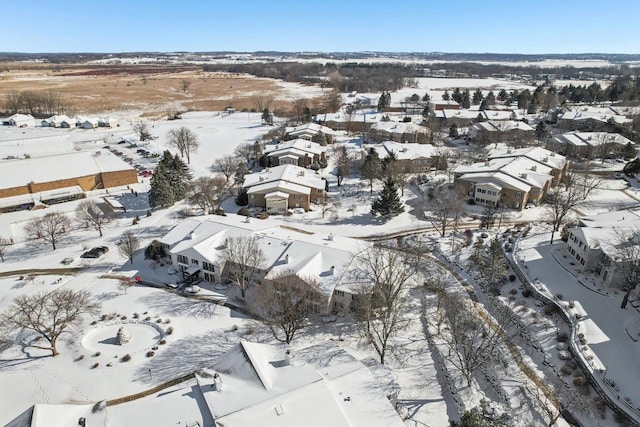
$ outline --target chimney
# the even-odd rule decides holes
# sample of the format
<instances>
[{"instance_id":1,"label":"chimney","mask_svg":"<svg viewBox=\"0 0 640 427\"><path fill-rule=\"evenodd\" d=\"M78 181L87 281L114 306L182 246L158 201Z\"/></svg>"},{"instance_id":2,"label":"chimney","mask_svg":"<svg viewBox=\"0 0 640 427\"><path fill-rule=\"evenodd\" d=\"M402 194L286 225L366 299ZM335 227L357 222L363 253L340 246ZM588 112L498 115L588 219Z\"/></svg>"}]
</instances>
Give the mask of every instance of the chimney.
<instances>
[{"instance_id":1,"label":"chimney","mask_svg":"<svg viewBox=\"0 0 640 427\"><path fill-rule=\"evenodd\" d=\"M289 262L289 254L286 254L285 257L285 264L288 264Z\"/></svg>"},{"instance_id":2,"label":"chimney","mask_svg":"<svg viewBox=\"0 0 640 427\"><path fill-rule=\"evenodd\" d=\"M527 174L525 173L521 173L520 176L522 179L526 179L527 178Z\"/></svg>"},{"instance_id":3,"label":"chimney","mask_svg":"<svg viewBox=\"0 0 640 427\"><path fill-rule=\"evenodd\" d=\"M189 240L190 239L192 239L196 236L195 235L194 231L190 231L188 235Z\"/></svg>"},{"instance_id":4,"label":"chimney","mask_svg":"<svg viewBox=\"0 0 640 427\"><path fill-rule=\"evenodd\" d=\"M247 223L251 223L251 218L250 216L246 216L245 222Z\"/></svg>"},{"instance_id":5,"label":"chimney","mask_svg":"<svg viewBox=\"0 0 640 427\"><path fill-rule=\"evenodd\" d=\"M535 172L537 170L537 166L535 165L533 165L530 169L530 170Z\"/></svg>"},{"instance_id":6,"label":"chimney","mask_svg":"<svg viewBox=\"0 0 640 427\"><path fill-rule=\"evenodd\" d=\"M490 160L486 160L485 162L485 166L490 166Z\"/></svg>"},{"instance_id":7,"label":"chimney","mask_svg":"<svg viewBox=\"0 0 640 427\"><path fill-rule=\"evenodd\" d=\"M216 391L221 392L223 389L223 385L221 377L218 372L213 375L213 384L211 384L215 387Z\"/></svg>"},{"instance_id":8,"label":"chimney","mask_svg":"<svg viewBox=\"0 0 640 427\"><path fill-rule=\"evenodd\" d=\"M333 275L334 275L335 271L335 266L331 266L330 269L330 274Z\"/></svg>"},{"instance_id":9,"label":"chimney","mask_svg":"<svg viewBox=\"0 0 640 427\"><path fill-rule=\"evenodd\" d=\"M333 233L329 233L328 238L329 241L334 241L334 237Z\"/></svg>"},{"instance_id":10,"label":"chimney","mask_svg":"<svg viewBox=\"0 0 640 427\"><path fill-rule=\"evenodd\" d=\"M543 158L543 162L548 162L549 158L550 157L546 156Z\"/></svg>"},{"instance_id":11,"label":"chimney","mask_svg":"<svg viewBox=\"0 0 640 427\"><path fill-rule=\"evenodd\" d=\"M285 353L285 357L284 361L285 366L289 366L293 365L294 360L294 356L290 349L287 349Z\"/></svg>"}]
</instances>

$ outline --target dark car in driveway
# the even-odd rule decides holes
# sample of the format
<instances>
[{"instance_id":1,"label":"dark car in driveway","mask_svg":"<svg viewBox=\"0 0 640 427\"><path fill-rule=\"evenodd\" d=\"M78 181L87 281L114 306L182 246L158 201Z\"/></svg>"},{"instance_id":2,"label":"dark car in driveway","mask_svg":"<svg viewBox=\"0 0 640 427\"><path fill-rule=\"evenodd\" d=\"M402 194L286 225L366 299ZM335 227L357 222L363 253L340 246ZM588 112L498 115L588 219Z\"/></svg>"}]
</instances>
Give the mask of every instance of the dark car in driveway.
<instances>
[{"instance_id":1,"label":"dark car in driveway","mask_svg":"<svg viewBox=\"0 0 640 427\"><path fill-rule=\"evenodd\" d=\"M97 258L108 252L109 248L105 246L101 246L93 248L91 250L84 252L81 256L81 258Z\"/></svg>"}]
</instances>

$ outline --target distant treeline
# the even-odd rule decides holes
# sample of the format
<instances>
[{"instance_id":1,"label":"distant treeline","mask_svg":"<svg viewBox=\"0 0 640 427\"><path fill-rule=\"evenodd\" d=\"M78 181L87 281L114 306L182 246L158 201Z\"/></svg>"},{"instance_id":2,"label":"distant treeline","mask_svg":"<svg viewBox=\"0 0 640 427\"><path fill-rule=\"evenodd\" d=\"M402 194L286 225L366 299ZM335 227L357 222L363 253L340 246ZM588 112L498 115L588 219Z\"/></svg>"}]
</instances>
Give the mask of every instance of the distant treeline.
<instances>
[{"instance_id":1,"label":"distant treeline","mask_svg":"<svg viewBox=\"0 0 640 427\"><path fill-rule=\"evenodd\" d=\"M631 76L627 75L618 77L607 87L603 89L596 81L588 86L577 86L571 85L563 87L559 90L558 94L573 103L610 101L615 102L621 102L640 101L640 76Z\"/></svg>"},{"instance_id":2,"label":"distant treeline","mask_svg":"<svg viewBox=\"0 0 640 427\"><path fill-rule=\"evenodd\" d=\"M318 84L324 87L332 87L342 92L373 92L392 91L400 89L409 83L408 79L412 79L421 74L420 67L392 63L382 64L352 63L347 64L325 63L269 62L267 63L232 64L207 64L203 66L203 71L219 71L235 73L246 73L260 77L279 79L287 81L311 84Z\"/></svg>"},{"instance_id":3,"label":"distant treeline","mask_svg":"<svg viewBox=\"0 0 640 427\"><path fill-rule=\"evenodd\" d=\"M40 92L32 91L16 91L7 93L2 101L2 105L4 112L9 114L20 113L30 114L37 118L41 118L48 117L55 114L62 114L68 112L68 107L63 97L60 93L52 91L44 91Z\"/></svg>"}]
</instances>

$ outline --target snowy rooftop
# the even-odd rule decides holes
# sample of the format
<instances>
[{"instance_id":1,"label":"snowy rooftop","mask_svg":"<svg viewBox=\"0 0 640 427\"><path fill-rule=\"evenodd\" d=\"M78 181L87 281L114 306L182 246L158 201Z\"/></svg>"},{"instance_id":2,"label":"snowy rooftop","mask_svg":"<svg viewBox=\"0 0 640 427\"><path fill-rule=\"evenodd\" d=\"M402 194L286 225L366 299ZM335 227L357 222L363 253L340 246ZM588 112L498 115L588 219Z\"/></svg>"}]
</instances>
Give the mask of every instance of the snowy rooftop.
<instances>
[{"instance_id":1,"label":"snowy rooftop","mask_svg":"<svg viewBox=\"0 0 640 427\"><path fill-rule=\"evenodd\" d=\"M371 130L384 131L391 133L411 133L428 132L427 128L416 124L412 122L406 122L378 121L371 126Z\"/></svg>"},{"instance_id":2,"label":"snowy rooftop","mask_svg":"<svg viewBox=\"0 0 640 427\"><path fill-rule=\"evenodd\" d=\"M263 183L279 181L286 181L312 188L321 189L325 188L324 181L321 176L311 170L292 165L283 165L270 168L267 168L260 172L245 175L243 186L246 188Z\"/></svg>"},{"instance_id":3,"label":"snowy rooftop","mask_svg":"<svg viewBox=\"0 0 640 427\"><path fill-rule=\"evenodd\" d=\"M53 154L69 153L74 151L74 146L67 134L40 134L43 136L27 137L29 138L2 139L3 137L16 136L2 132L0 135L0 158L4 158L11 156L19 158L26 155L33 157L49 156Z\"/></svg>"},{"instance_id":4,"label":"snowy rooftop","mask_svg":"<svg viewBox=\"0 0 640 427\"><path fill-rule=\"evenodd\" d=\"M278 144L267 144L264 150L264 153L270 156L279 156L291 152L298 152L302 154L307 153L319 155L327 150L319 144L305 139L295 139L293 140L279 142Z\"/></svg>"},{"instance_id":5,"label":"snowy rooftop","mask_svg":"<svg viewBox=\"0 0 640 427\"><path fill-rule=\"evenodd\" d=\"M221 391L211 385L214 379L209 379L209 385L201 384L204 397L216 421L228 425L293 426L349 426L356 425L379 426L400 426L404 425L385 395L379 391L371 371L361 363L354 360L340 366L333 364L319 369L294 354L288 362L284 347L253 343L242 341L218 359L208 373L218 373L222 382Z\"/></svg>"},{"instance_id":6,"label":"snowy rooftop","mask_svg":"<svg viewBox=\"0 0 640 427\"><path fill-rule=\"evenodd\" d=\"M308 134L321 132L325 134L333 135L335 133L332 129L322 125L314 123L308 123L293 127L287 127L285 130L287 134L294 136L304 134Z\"/></svg>"},{"instance_id":7,"label":"snowy rooftop","mask_svg":"<svg viewBox=\"0 0 640 427\"><path fill-rule=\"evenodd\" d=\"M380 158L383 159L387 157L390 152L394 152L398 160L409 160L429 158L437 155L437 150L433 145L429 144L407 143L399 143L392 141L386 141L381 144L369 144L365 147L368 151L369 146L377 151Z\"/></svg>"},{"instance_id":8,"label":"snowy rooftop","mask_svg":"<svg viewBox=\"0 0 640 427\"><path fill-rule=\"evenodd\" d=\"M128 170L134 170L131 166L106 150L96 152L84 151L41 157L26 159L0 161L0 167L3 173L2 188L8 188L24 186L31 182L39 183L93 175L98 173Z\"/></svg>"},{"instance_id":9,"label":"snowy rooftop","mask_svg":"<svg viewBox=\"0 0 640 427\"><path fill-rule=\"evenodd\" d=\"M554 140L562 144L568 144L576 146L597 146L605 144L614 144L625 145L632 141L625 137L617 133L597 132L570 132L557 136Z\"/></svg>"},{"instance_id":10,"label":"snowy rooftop","mask_svg":"<svg viewBox=\"0 0 640 427\"><path fill-rule=\"evenodd\" d=\"M478 172L476 173L468 173L461 176L460 179L467 180L471 180L477 183L489 183L501 188L505 187L521 191L530 191L531 186L504 173L500 172Z\"/></svg>"},{"instance_id":11,"label":"snowy rooftop","mask_svg":"<svg viewBox=\"0 0 640 427\"><path fill-rule=\"evenodd\" d=\"M488 152L488 158L492 159L523 156L536 161L541 164L558 170L563 169L566 163L566 158L553 152L540 147L529 147L531 148L511 149L494 149Z\"/></svg>"}]
</instances>

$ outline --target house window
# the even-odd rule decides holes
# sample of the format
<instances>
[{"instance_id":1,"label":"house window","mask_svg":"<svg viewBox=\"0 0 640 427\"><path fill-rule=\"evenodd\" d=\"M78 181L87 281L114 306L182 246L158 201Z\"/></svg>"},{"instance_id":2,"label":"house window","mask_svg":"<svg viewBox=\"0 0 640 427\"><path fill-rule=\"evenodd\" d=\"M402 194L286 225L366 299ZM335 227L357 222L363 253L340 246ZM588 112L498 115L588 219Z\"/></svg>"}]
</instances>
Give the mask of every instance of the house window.
<instances>
[{"instance_id":1,"label":"house window","mask_svg":"<svg viewBox=\"0 0 640 427\"><path fill-rule=\"evenodd\" d=\"M251 194L250 197L252 200L255 200L256 196L255 194Z\"/></svg>"},{"instance_id":2,"label":"house window","mask_svg":"<svg viewBox=\"0 0 640 427\"><path fill-rule=\"evenodd\" d=\"M197 259L193 259L192 258L191 263L195 265L199 265L199 261Z\"/></svg>"},{"instance_id":3,"label":"house window","mask_svg":"<svg viewBox=\"0 0 640 427\"><path fill-rule=\"evenodd\" d=\"M321 189L317 189L317 194L322 194L323 192L323 190Z\"/></svg>"},{"instance_id":4,"label":"house window","mask_svg":"<svg viewBox=\"0 0 640 427\"><path fill-rule=\"evenodd\" d=\"M203 262L203 269L208 271L215 272L215 270L214 265L208 262L204 261Z\"/></svg>"},{"instance_id":5,"label":"house window","mask_svg":"<svg viewBox=\"0 0 640 427\"><path fill-rule=\"evenodd\" d=\"M177 259L179 263L188 264L188 259L187 257L182 255L178 255L177 258Z\"/></svg>"},{"instance_id":6,"label":"house window","mask_svg":"<svg viewBox=\"0 0 640 427\"><path fill-rule=\"evenodd\" d=\"M473 182L469 182L469 187L472 188L474 187L474 183Z\"/></svg>"},{"instance_id":7,"label":"house window","mask_svg":"<svg viewBox=\"0 0 640 427\"><path fill-rule=\"evenodd\" d=\"M522 197L522 193L520 192L516 192L515 197L518 199Z\"/></svg>"},{"instance_id":8,"label":"house window","mask_svg":"<svg viewBox=\"0 0 640 427\"><path fill-rule=\"evenodd\" d=\"M298 200L300 199L300 195L298 194L294 194L293 197L294 200Z\"/></svg>"}]
</instances>

